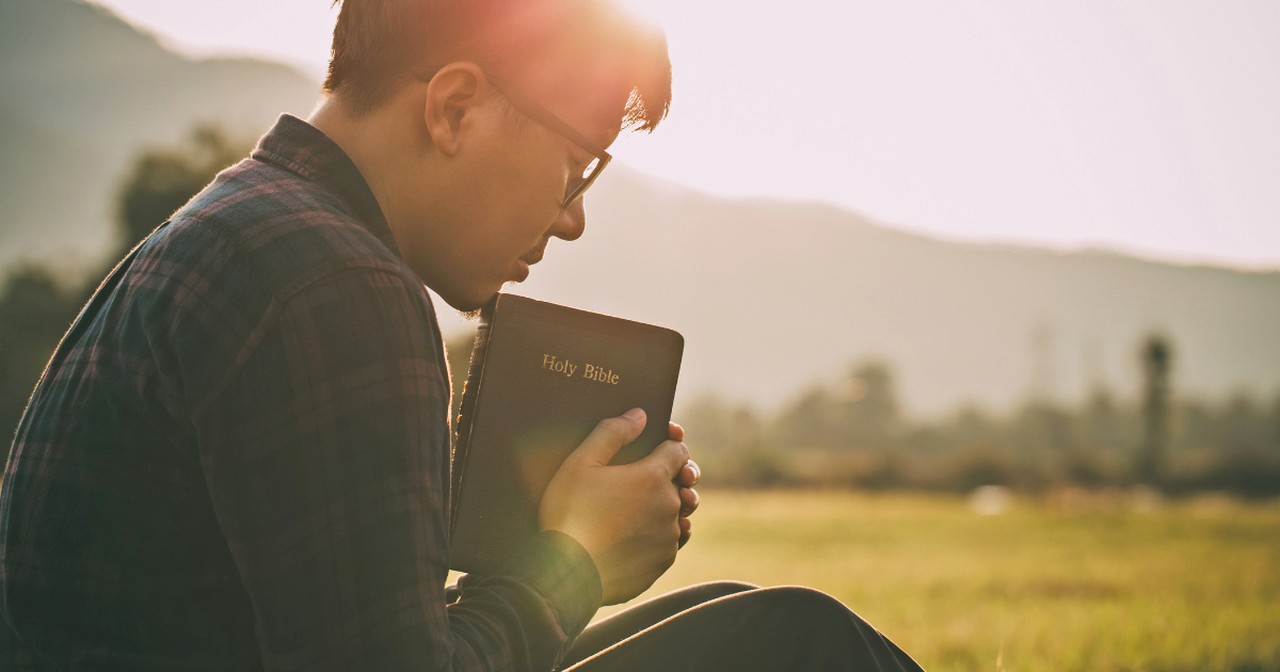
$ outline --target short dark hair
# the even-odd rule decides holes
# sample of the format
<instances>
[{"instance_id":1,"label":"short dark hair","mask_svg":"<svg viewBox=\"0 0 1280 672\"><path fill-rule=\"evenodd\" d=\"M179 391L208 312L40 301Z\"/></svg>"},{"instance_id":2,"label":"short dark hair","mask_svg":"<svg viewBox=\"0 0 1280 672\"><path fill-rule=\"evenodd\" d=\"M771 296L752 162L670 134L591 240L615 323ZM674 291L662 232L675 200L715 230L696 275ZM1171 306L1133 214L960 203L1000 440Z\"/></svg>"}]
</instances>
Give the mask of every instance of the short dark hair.
<instances>
[{"instance_id":1,"label":"short dark hair","mask_svg":"<svg viewBox=\"0 0 1280 672\"><path fill-rule=\"evenodd\" d=\"M627 101L621 119L624 128L652 131L667 114L671 97L671 67L664 33L626 13L610 0L333 0L342 4L334 31L331 59L324 87L326 94L340 93L355 114L367 113L389 99L398 88L424 72L431 74L452 61L469 60L501 74L518 63L533 62L542 51L567 45L583 55L583 70L607 67Z\"/></svg>"}]
</instances>

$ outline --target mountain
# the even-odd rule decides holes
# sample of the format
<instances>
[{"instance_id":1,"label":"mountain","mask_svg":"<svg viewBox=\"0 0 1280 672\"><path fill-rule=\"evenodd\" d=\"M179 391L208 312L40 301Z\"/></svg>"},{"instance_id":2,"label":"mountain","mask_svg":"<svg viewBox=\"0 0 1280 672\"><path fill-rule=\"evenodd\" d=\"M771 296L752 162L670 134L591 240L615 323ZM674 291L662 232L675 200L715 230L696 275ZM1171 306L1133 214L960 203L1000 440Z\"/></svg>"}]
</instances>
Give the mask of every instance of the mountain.
<instances>
[{"instance_id":1,"label":"mountain","mask_svg":"<svg viewBox=\"0 0 1280 672\"><path fill-rule=\"evenodd\" d=\"M166 49L153 36L139 31L102 8L76 0L6 0L0 4L0 174L0 267L21 259L72 256L96 263L95 252L111 248L114 192L134 156L147 147L174 143L201 122L214 122L251 142L283 111L306 113L317 98L318 84L284 65L241 59L190 60Z\"/></svg>"},{"instance_id":2,"label":"mountain","mask_svg":"<svg viewBox=\"0 0 1280 672\"><path fill-rule=\"evenodd\" d=\"M678 403L709 391L764 406L778 405L811 383L840 381L858 359L881 357L893 367L901 397L914 412L939 413L965 401L1007 407L1034 388L1070 401L1097 383L1133 399L1139 386L1138 347L1143 336L1157 330L1173 339L1175 390L1218 397L1242 388L1269 395L1280 391L1280 274L1163 264L1101 251L1062 253L1027 248L957 244L898 231L837 208L816 204L716 198L632 172L615 163L588 196L588 233L573 244L555 241L520 293L669 326L685 333L687 345ZM110 246L113 193L132 157L145 146L170 143L201 121L215 121L249 138L257 136L282 111L306 113L319 86L285 66L246 60L191 60L175 54L103 10L76 0L5 0L0 10L0 267L23 257L98 260ZM457 330L464 323L445 309L446 329Z\"/></svg>"},{"instance_id":3,"label":"mountain","mask_svg":"<svg viewBox=\"0 0 1280 672\"><path fill-rule=\"evenodd\" d=\"M520 292L666 325L686 333L687 344L681 398L712 390L767 406L781 402L811 383L843 380L856 360L879 357L893 366L901 395L910 409L934 414L967 402L1006 407L1036 389L1064 400L1078 399L1092 385L1106 385L1115 393L1134 399L1139 388L1138 346L1147 334L1159 332L1173 340L1176 391L1219 397L1243 388L1264 394L1280 393L1280 273L1181 266L1140 260L1102 251L1064 253L1026 248L944 242L880 226L858 215L823 205L755 200L723 200L612 168L588 196L588 233L572 244L555 241Z\"/></svg>"}]
</instances>

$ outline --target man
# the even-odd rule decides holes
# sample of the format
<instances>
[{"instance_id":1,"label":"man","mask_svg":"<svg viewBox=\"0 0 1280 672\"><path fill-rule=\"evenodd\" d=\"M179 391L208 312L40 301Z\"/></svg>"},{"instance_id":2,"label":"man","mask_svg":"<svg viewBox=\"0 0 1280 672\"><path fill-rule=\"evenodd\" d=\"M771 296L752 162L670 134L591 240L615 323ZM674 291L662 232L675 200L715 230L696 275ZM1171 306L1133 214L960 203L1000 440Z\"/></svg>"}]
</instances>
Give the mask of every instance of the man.
<instances>
[{"instance_id":1,"label":"man","mask_svg":"<svg viewBox=\"0 0 1280 672\"><path fill-rule=\"evenodd\" d=\"M495 576L469 576L447 590L448 385L441 339L426 284L457 310L477 310L506 282L523 280L553 238L575 240L585 228L582 194L609 160L605 149L625 125L650 131L666 113L671 93L664 38L599 0L347 0L337 22L326 99L307 122L284 116L247 159L222 174L113 270L64 338L31 399L10 452L0 504L0 575L5 623L0 633L6 669L523 669L746 669L749 661L781 669L866 663L899 670L911 660L836 602L811 591L718 582L655 600L582 632L599 605L629 600L654 582L689 537L699 475L677 426L648 458L628 466L607 467L611 455L642 431L643 411L604 420L557 472L540 503L540 533Z\"/></svg>"}]
</instances>

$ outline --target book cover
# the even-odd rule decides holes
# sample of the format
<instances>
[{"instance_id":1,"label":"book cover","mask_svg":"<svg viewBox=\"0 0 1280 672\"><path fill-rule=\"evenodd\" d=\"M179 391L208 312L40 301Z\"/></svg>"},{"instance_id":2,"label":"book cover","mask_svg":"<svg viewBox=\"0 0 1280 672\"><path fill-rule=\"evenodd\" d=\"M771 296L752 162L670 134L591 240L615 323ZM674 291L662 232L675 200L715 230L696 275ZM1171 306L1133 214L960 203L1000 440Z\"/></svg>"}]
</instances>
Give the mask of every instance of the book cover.
<instances>
[{"instance_id":1,"label":"book cover","mask_svg":"<svg viewBox=\"0 0 1280 672\"><path fill-rule=\"evenodd\" d=\"M542 492L564 459L585 439L599 421L638 407L645 409L648 423L640 437L619 452L614 465L639 460L666 439L683 349L683 336L670 329L502 293L482 313L459 413L452 469L450 548L452 569L480 574L491 573L538 531L537 514Z\"/></svg>"}]
</instances>

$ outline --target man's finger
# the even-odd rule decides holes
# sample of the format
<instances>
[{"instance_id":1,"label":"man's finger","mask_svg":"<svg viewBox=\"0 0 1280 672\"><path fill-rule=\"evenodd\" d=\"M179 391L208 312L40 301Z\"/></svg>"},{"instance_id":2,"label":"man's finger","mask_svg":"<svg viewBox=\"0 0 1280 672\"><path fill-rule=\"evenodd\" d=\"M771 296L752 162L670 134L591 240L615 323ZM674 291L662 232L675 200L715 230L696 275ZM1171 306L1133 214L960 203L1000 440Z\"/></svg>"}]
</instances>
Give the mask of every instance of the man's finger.
<instances>
[{"instance_id":1,"label":"man's finger","mask_svg":"<svg viewBox=\"0 0 1280 672\"><path fill-rule=\"evenodd\" d=\"M698 492L692 488L682 487L679 492L681 503L680 515L686 517L692 515L698 507L700 502L700 496Z\"/></svg>"},{"instance_id":2,"label":"man's finger","mask_svg":"<svg viewBox=\"0 0 1280 672\"><path fill-rule=\"evenodd\" d=\"M643 409L635 408L622 415L602 420L575 451L575 456L585 459L602 466L608 465L619 450L639 437L646 423L646 417Z\"/></svg>"},{"instance_id":3,"label":"man's finger","mask_svg":"<svg viewBox=\"0 0 1280 672\"><path fill-rule=\"evenodd\" d=\"M680 533L678 543L678 547L682 548L687 543L691 537L691 521L686 517L680 517L678 521Z\"/></svg>"},{"instance_id":4,"label":"man's finger","mask_svg":"<svg viewBox=\"0 0 1280 672\"><path fill-rule=\"evenodd\" d=\"M694 487L700 482L701 476L700 468L695 461L689 460L681 470L677 478L677 484L686 487Z\"/></svg>"},{"instance_id":5,"label":"man's finger","mask_svg":"<svg viewBox=\"0 0 1280 672\"><path fill-rule=\"evenodd\" d=\"M678 441L684 441L685 437L685 432L682 426L674 422L669 422L668 435L669 440Z\"/></svg>"},{"instance_id":6,"label":"man's finger","mask_svg":"<svg viewBox=\"0 0 1280 672\"><path fill-rule=\"evenodd\" d=\"M689 460L689 452L687 446L681 442L667 441L660 444L645 460L656 461L660 464L667 479L674 481Z\"/></svg>"}]
</instances>

